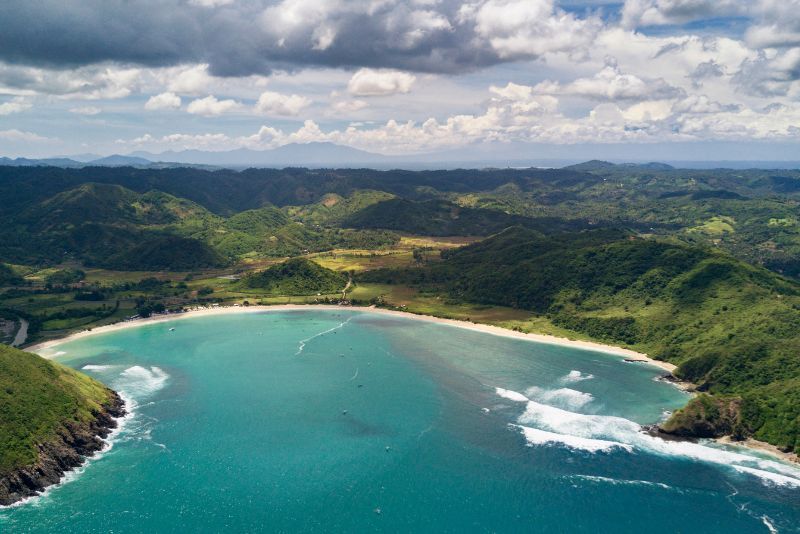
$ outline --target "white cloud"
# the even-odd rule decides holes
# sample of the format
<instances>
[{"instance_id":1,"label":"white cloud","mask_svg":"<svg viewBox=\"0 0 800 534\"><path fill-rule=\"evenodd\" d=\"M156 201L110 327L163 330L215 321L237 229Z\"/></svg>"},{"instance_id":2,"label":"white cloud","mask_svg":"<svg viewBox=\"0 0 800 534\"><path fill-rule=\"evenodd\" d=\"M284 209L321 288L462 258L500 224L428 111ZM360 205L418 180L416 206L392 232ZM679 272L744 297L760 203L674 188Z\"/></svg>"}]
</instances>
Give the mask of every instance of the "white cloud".
<instances>
[{"instance_id":1,"label":"white cloud","mask_svg":"<svg viewBox=\"0 0 800 534\"><path fill-rule=\"evenodd\" d=\"M69 111L71 113L80 115L91 116L99 114L102 112L102 109L94 106L83 106L79 107L70 108Z\"/></svg>"},{"instance_id":2,"label":"white cloud","mask_svg":"<svg viewBox=\"0 0 800 534\"><path fill-rule=\"evenodd\" d=\"M145 104L145 109L150 111L159 110L177 109L180 108L182 102L179 96L172 92L166 92L150 97Z\"/></svg>"},{"instance_id":3,"label":"white cloud","mask_svg":"<svg viewBox=\"0 0 800 534\"><path fill-rule=\"evenodd\" d=\"M35 143L52 141L54 140L31 132L22 131L15 129L11 129L0 131L0 139L11 141L18 141Z\"/></svg>"},{"instance_id":4,"label":"white cloud","mask_svg":"<svg viewBox=\"0 0 800 534\"><path fill-rule=\"evenodd\" d=\"M189 4L201 7L212 8L227 5L233 4L235 0L189 0Z\"/></svg>"},{"instance_id":5,"label":"white cloud","mask_svg":"<svg viewBox=\"0 0 800 534\"><path fill-rule=\"evenodd\" d=\"M629 28L644 26L675 24L680 24L696 20L711 18L737 16L747 14L757 0L626 0L622 10L622 25Z\"/></svg>"},{"instance_id":6,"label":"white cloud","mask_svg":"<svg viewBox=\"0 0 800 534\"><path fill-rule=\"evenodd\" d=\"M459 14L459 22L463 24L469 23L474 24L476 33L490 44L501 58L510 59L526 57L537 57L551 52L566 51L575 56L583 55L601 26L601 22L593 17L581 19L554 7L554 0L483 0L462 5Z\"/></svg>"},{"instance_id":7,"label":"white cloud","mask_svg":"<svg viewBox=\"0 0 800 534\"><path fill-rule=\"evenodd\" d=\"M26 110L31 108L32 104L24 98L20 97L16 97L11 100L7 102L0 104L0 116L4 115L8 115L14 113L18 113Z\"/></svg>"},{"instance_id":8,"label":"white cloud","mask_svg":"<svg viewBox=\"0 0 800 534\"><path fill-rule=\"evenodd\" d=\"M409 93L416 79L414 75L404 72L393 70L379 70L364 68L358 71L353 75L348 84L348 90L352 95L364 97L381 96L387 96L399 93Z\"/></svg>"},{"instance_id":9,"label":"white cloud","mask_svg":"<svg viewBox=\"0 0 800 534\"><path fill-rule=\"evenodd\" d=\"M332 104L331 109L335 114L342 114L342 115L359 111L369 106L366 101L360 100L339 100L341 101L336 101Z\"/></svg>"},{"instance_id":10,"label":"white cloud","mask_svg":"<svg viewBox=\"0 0 800 534\"><path fill-rule=\"evenodd\" d=\"M682 97L684 92L678 88L671 86L663 79L643 79L631 74L622 74L617 67L609 65L590 78L579 78L566 84L550 81L541 82L534 87L533 91L540 94L565 95L594 99L619 100L649 100Z\"/></svg>"},{"instance_id":11,"label":"white cloud","mask_svg":"<svg viewBox=\"0 0 800 534\"><path fill-rule=\"evenodd\" d=\"M295 116L311 104L311 100L305 97L295 94L287 95L271 91L266 91L261 94L255 106L255 111L264 115Z\"/></svg>"},{"instance_id":12,"label":"white cloud","mask_svg":"<svg viewBox=\"0 0 800 534\"><path fill-rule=\"evenodd\" d=\"M686 113L701 114L727 112L738 111L742 107L734 104L724 105L718 102L710 100L707 95L691 95L676 103L672 106L672 110L677 113Z\"/></svg>"},{"instance_id":13,"label":"white cloud","mask_svg":"<svg viewBox=\"0 0 800 534\"><path fill-rule=\"evenodd\" d=\"M218 100L214 95L210 95L204 98L194 100L188 104L187 109L187 113L210 117L211 116L216 116L239 109L243 106L238 102L232 99Z\"/></svg>"},{"instance_id":14,"label":"white cloud","mask_svg":"<svg viewBox=\"0 0 800 534\"><path fill-rule=\"evenodd\" d=\"M164 72L167 84L167 89L173 93L196 95L206 92L213 82L213 77L208 74L208 64L199 64L190 67L182 68L170 69Z\"/></svg>"}]
</instances>

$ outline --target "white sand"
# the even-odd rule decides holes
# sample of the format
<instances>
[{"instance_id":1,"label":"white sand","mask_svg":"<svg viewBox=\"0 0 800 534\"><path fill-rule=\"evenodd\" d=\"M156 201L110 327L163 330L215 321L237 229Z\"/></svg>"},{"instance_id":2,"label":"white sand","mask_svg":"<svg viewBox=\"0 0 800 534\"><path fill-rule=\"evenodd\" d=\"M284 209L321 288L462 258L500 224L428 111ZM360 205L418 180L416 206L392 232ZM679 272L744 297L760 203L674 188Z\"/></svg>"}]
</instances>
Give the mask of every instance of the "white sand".
<instances>
[{"instance_id":1,"label":"white sand","mask_svg":"<svg viewBox=\"0 0 800 534\"><path fill-rule=\"evenodd\" d=\"M453 326L505 337L523 339L536 342L595 351L622 356L656 366L671 373L677 366L669 363L655 360L642 353L623 348L587 341L574 340L548 335L523 333L496 326L416 314L373 307L346 307L334 305L288 305L236 307L221 307L207 308L180 313L156 316L149 318L126 321L79 332L66 337L37 344L26 348L29 352L34 352L46 357L53 356L40 353L66 341L103 333L154 323L172 321L193 317L255 312L320 309L358 311L409 318Z\"/></svg>"}]
</instances>

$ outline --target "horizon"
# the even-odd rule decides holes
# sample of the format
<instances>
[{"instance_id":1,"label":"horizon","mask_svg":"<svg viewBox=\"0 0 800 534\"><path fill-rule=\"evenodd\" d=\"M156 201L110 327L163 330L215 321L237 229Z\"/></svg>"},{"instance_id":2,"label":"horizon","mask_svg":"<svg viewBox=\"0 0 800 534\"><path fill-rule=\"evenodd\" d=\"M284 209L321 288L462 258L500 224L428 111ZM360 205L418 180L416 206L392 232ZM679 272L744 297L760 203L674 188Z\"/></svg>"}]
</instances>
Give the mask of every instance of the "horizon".
<instances>
[{"instance_id":1,"label":"horizon","mask_svg":"<svg viewBox=\"0 0 800 534\"><path fill-rule=\"evenodd\" d=\"M242 149L262 151L311 142L326 142L387 157L411 158L442 154L438 161L469 162L471 158L484 161L532 160L693 161L780 162L800 151L800 118L796 0L779 4L773 1L680 2L661 0L506 0L318 3L301 0L170 0L156 4L143 0L120 4L70 2L5 2L0 11L8 26L0 38L0 151L7 157L43 158L91 153L100 156L194 150L221 152Z\"/></svg>"}]
</instances>

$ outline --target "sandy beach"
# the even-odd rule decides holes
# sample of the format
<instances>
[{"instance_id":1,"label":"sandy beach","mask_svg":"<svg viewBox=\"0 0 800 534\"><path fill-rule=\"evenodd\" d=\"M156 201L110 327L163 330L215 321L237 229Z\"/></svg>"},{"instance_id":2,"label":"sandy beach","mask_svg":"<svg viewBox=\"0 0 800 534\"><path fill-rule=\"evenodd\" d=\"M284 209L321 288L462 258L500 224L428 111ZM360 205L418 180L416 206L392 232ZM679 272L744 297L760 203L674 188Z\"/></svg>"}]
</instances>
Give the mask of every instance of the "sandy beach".
<instances>
[{"instance_id":1,"label":"sandy beach","mask_svg":"<svg viewBox=\"0 0 800 534\"><path fill-rule=\"evenodd\" d=\"M44 351L69 340L155 323L179 320L194 317L246 313L254 313L317 309L324 310L357 311L408 318L452 326L499 336L526 340L541 343L563 346L623 356L627 359L658 367L671 373L677 366L666 362L655 360L644 354L629 349L587 341L574 340L548 335L519 332L496 326L465 321L442 318L374 307L346 307L335 305L299 305L287 304L274 306L222 307L206 308L121 322L86 330L61 338L29 346L25 350L47 357L53 356Z\"/></svg>"},{"instance_id":2,"label":"sandy beach","mask_svg":"<svg viewBox=\"0 0 800 534\"><path fill-rule=\"evenodd\" d=\"M541 334L525 333L491 325L411 313L374 307L361 307L307 304L286 304L284 305L236 307L230 306L197 309L183 312L121 322L83 331L61 338L29 346L23 349L47 358L55 358L56 352L50 353L49 349L67 341L139 326L173 321L196 317L238 314L306 310L352 311L400 317L452 326L499 336L599 352L623 357L634 362L654 366L671 373L677 366L650 358L648 355L624 348L587 341L576 340ZM769 444L751 439L736 443L727 438L722 438L716 441L724 444L744 447L762 452L785 461L794 462L800 461L797 455L783 452ZM691 384L683 382L675 382L676 387L687 389Z\"/></svg>"}]
</instances>

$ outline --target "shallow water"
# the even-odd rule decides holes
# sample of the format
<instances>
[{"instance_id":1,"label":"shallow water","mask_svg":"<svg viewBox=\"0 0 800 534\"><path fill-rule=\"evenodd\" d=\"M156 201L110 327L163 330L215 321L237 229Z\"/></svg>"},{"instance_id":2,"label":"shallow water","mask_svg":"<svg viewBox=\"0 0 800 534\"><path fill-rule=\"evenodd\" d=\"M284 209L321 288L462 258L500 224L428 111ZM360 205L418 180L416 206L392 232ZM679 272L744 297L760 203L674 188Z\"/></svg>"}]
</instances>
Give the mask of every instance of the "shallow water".
<instances>
[{"instance_id":1,"label":"shallow water","mask_svg":"<svg viewBox=\"0 0 800 534\"><path fill-rule=\"evenodd\" d=\"M738 449L661 441L638 432L639 424L654 423L686 401L685 393L655 379L662 371L605 354L500 337L440 324L355 311L302 310L186 318L77 339L51 349L63 363L86 371L121 392L134 409L108 451L44 496L0 512L0 532L187 532L237 531L636 532L796 532L800 523L800 470Z\"/></svg>"}]
</instances>

